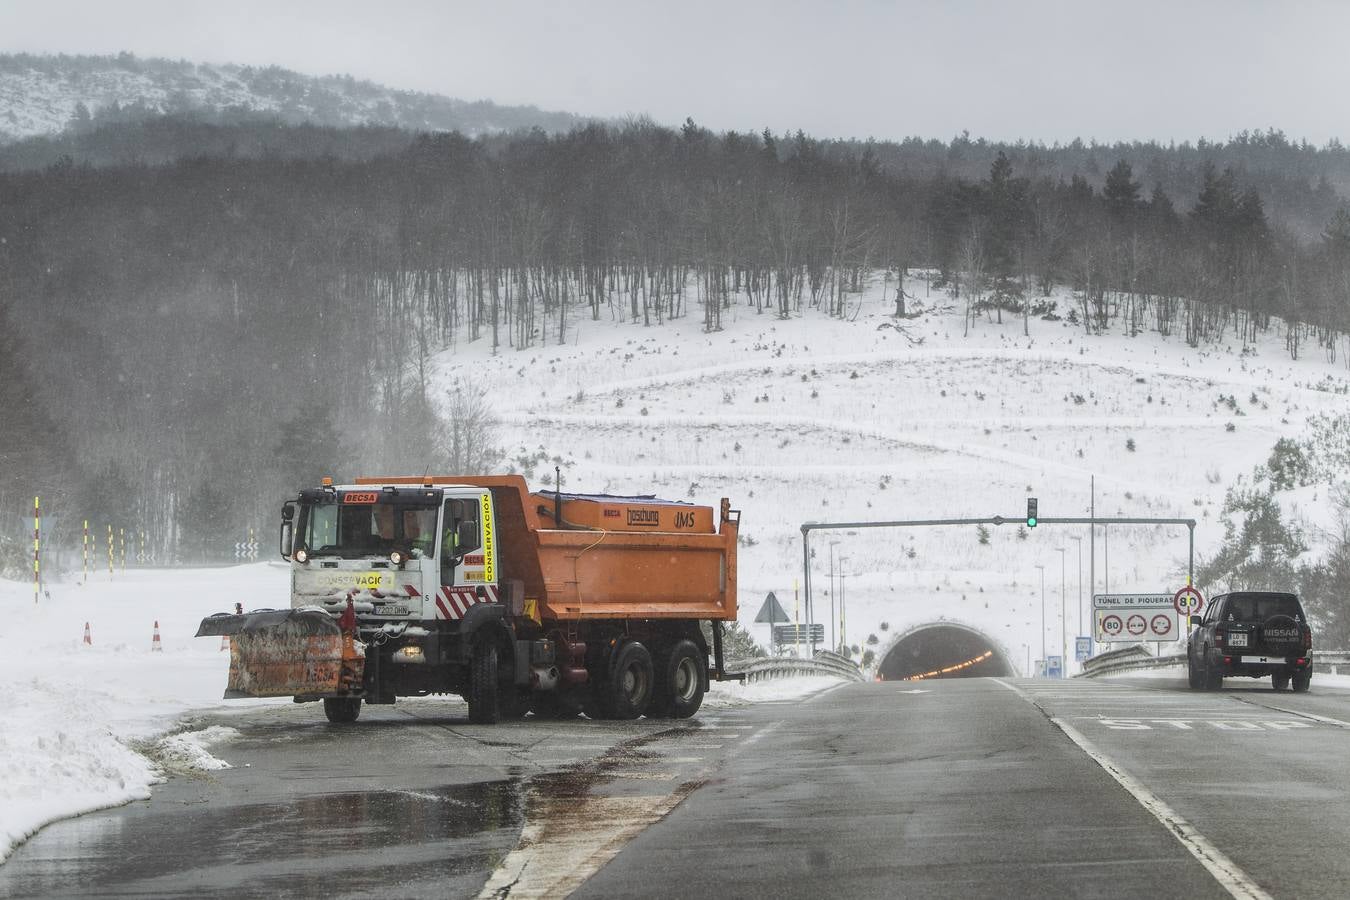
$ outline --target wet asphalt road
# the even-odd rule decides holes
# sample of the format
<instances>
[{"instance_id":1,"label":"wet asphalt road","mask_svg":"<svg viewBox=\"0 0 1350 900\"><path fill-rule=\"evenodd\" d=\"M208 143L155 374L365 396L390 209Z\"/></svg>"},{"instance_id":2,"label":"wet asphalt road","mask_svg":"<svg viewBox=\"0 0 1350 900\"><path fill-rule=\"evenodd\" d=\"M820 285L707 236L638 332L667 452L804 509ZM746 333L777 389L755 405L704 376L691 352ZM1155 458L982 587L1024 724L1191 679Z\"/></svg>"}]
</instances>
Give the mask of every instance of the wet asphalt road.
<instances>
[{"instance_id":1,"label":"wet asphalt road","mask_svg":"<svg viewBox=\"0 0 1350 900\"><path fill-rule=\"evenodd\" d=\"M1235 681L1222 694L1191 693L1180 680L1140 679L1100 681L977 679L844 686L803 701L704 712L690 722L521 722L486 728L467 724L462 703L428 700L367 709L355 726L330 726L315 706L283 706L202 721L239 728L243 736L212 751L236 767L204 775L173 777L148 801L50 826L0 866L0 896L177 896L469 897L482 896L954 897L1344 897L1350 884L1350 692L1274 693L1266 683ZM1066 733L1066 729L1156 800L1229 867L1210 868Z\"/></svg>"}]
</instances>

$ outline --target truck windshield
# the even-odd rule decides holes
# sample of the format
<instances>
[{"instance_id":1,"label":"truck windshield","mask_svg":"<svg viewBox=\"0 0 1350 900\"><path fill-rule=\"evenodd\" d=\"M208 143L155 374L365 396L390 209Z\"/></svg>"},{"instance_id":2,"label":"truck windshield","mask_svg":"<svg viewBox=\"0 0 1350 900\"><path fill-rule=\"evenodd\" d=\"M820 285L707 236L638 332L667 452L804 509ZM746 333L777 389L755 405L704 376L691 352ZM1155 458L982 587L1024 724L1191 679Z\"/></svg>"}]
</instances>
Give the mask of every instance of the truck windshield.
<instances>
[{"instance_id":1,"label":"truck windshield","mask_svg":"<svg viewBox=\"0 0 1350 900\"><path fill-rule=\"evenodd\" d=\"M309 549L312 555L351 558L386 555L397 548L415 556L429 555L433 552L437 510L436 506L377 503L350 504L333 502L301 504L298 533L301 545Z\"/></svg>"}]
</instances>

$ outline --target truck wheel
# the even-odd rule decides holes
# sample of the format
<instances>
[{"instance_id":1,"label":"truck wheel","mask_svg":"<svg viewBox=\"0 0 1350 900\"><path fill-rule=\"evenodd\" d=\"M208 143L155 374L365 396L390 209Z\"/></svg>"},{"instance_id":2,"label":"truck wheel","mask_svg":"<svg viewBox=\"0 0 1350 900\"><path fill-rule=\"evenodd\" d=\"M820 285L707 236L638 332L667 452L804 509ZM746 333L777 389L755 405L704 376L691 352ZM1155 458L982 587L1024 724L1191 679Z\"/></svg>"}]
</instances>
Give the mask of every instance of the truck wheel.
<instances>
[{"instance_id":1,"label":"truck wheel","mask_svg":"<svg viewBox=\"0 0 1350 900\"><path fill-rule=\"evenodd\" d=\"M478 642L474 647L471 660L470 685L468 700L470 722L477 724L495 724L500 719L498 673L498 648L491 640Z\"/></svg>"},{"instance_id":2,"label":"truck wheel","mask_svg":"<svg viewBox=\"0 0 1350 900\"><path fill-rule=\"evenodd\" d=\"M677 642L663 660L660 668L656 673L654 700L647 715L674 718L688 718L694 715L700 707L705 691L707 663L703 653L693 641L686 639Z\"/></svg>"},{"instance_id":3,"label":"truck wheel","mask_svg":"<svg viewBox=\"0 0 1350 900\"><path fill-rule=\"evenodd\" d=\"M1292 688L1294 692L1307 692L1310 686L1312 671L1311 667L1310 667L1292 673Z\"/></svg>"},{"instance_id":4,"label":"truck wheel","mask_svg":"<svg viewBox=\"0 0 1350 900\"><path fill-rule=\"evenodd\" d=\"M651 703L654 674L652 659L647 649L638 641L629 641L622 646L607 677L602 681L598 699L602 716L609 719L626 720L636 719L644 713Z\"/></svg>"},{"instance_id":5,"label":"truck wheel","mask_svg":"<svg viewBox=\"0 0 1350 900\"><path fill-rule=\"evenodd\" d=\"M339 697L337 698L324 698L323 703L324 712L329 722L337 724L344 724L351 723L357 720L361 707L361 697Z\"/></svg>"}]
</instances>

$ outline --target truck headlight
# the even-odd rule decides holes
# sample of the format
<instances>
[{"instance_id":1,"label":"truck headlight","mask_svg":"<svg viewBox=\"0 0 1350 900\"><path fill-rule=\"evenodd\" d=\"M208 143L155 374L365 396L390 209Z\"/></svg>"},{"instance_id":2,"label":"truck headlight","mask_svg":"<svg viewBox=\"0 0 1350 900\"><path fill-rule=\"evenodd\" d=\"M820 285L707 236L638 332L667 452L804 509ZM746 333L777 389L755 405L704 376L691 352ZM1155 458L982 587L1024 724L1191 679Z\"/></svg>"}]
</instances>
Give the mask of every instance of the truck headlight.
<instances>
[{"instance_id":1,"label":"truck headlight","mask_svg":"<svg viewBox=\"0 0 1350 900\"><path fill-rule=\"evenodd\" d=\"M410 645L398 649L393 655L393 662L412 663L424 663L426 660L422 647L415 645Z\"/></svg>"}]
</instances>

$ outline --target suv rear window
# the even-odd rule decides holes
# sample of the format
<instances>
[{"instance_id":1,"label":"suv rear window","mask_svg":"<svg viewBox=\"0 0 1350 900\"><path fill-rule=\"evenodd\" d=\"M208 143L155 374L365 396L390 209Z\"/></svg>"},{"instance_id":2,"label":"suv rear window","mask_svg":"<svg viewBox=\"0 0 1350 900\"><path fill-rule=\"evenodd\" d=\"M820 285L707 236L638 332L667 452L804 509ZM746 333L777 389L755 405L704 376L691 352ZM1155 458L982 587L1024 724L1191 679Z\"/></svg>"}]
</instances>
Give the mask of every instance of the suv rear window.
<instances>
[{"instance_id":1,"label":"suv rear window","mask_svg":"<svg viewBox=\"0 0 1350 900\"><path fill-rule=\"evenodd\" d=\"M1241 622L1263 622L1276 615L1282 615L1302 619L1302 609L1296 596L1290 595L1252 594L1250 595L1234 595L1230 597L1226 613Z\"/></svg>"}]
</instances>

